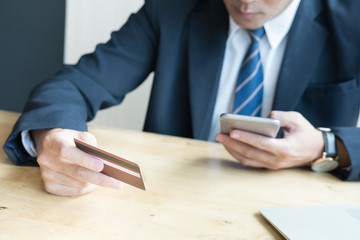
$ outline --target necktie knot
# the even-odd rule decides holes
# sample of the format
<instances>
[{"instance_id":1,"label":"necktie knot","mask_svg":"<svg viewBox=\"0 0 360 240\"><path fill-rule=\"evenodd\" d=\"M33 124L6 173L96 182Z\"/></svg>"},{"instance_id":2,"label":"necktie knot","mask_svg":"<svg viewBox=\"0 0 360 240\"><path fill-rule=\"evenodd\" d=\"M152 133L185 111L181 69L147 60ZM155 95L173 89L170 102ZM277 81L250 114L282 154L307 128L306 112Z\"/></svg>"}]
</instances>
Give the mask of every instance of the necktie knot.
<instances>
[{"instance_id":1,"label":"necktie knot","mask_svg":"<svg viewBox=\"0 0 360 240\"><path fill-rule=\"evenodd\" d=\"M249 30L249 34L252 40L252 42L256 42L258 43L261 39L263 36L265 32L265 31L264 27L262 27L257 29L251 30Z\"/></svg>"}]
</instances>

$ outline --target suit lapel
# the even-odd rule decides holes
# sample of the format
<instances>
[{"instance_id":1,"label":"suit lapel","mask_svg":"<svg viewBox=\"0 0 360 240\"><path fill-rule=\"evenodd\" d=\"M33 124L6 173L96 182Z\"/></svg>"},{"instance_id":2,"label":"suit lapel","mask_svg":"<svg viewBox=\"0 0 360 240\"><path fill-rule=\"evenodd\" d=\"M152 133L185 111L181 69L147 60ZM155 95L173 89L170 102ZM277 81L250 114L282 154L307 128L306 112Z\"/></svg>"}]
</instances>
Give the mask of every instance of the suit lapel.
<instances>
[{"instance_id":1,"label":"suit lapel","mask_svg":"<svg viewBox=\"0 0 360 240\"><path fill-rule=\"evenodd\" d=\"M207 139L212 118L223 60L228 31L229 18L223 2L217 0L199 7L199 10L192 13L189 24L189 45L188 49L189 65L189 76L190 98L192 118L192 124L194 137L198 139Z\"/></svg>"},{"instance_id":2,"label":"suit lapel","mask_svg":"<svg viewBox=\"0 0 360 240\"><path fill-rule=\"evenodd\" d=\"M273 106L273 110L282 110L286 111L293 110L304 92L311 78L312 73L317 62L321 60L320 57L326 42L328 33L316 20L316 18L320 13L323 7L319 0L311 0L309 1L302 1L300 5L289 34L287 45L279 75Z\"/></svg>"}]
</instances>

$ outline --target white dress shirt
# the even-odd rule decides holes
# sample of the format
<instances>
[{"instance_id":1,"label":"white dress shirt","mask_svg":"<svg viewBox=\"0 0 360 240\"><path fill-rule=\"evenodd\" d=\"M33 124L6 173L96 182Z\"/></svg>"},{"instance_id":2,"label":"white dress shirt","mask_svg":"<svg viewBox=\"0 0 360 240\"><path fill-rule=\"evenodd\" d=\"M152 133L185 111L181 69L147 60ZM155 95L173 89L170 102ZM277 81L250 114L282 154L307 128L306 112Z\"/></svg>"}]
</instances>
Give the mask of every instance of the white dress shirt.
<instances>
[{"instance_id":1,"label":"white dress shirt","mask_svg":"<svg viewBox=\"0 0 360 240\"><path fill-rule=\"evenodd\" d=\"M261 40L259 45L264 77L263 98L261 116L266 118L272 109L273 101L278 77L287 41L287 35L290 29L301 0L293 0L284 11L270 21L266 22L264 26L265 30L265 35ZM233 19L230 17L229 35L227 40L223 65L212 120L208 141L215 141L215 137L220 131L220 125L219 118L222 113L232 112L234 97L234 91L236 84L240 66L251 42L250 36L246 30L235 23Z\"/></svg>"}]
</instances>

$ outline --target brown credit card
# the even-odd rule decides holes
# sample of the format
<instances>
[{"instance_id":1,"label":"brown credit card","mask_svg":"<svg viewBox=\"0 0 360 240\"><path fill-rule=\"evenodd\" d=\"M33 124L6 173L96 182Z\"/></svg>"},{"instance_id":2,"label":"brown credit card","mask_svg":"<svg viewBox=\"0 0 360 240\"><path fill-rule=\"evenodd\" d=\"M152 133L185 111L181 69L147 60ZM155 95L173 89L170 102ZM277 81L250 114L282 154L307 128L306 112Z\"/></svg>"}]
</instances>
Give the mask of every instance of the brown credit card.
<instances>
[{"instance_id":1,"label":"brown credit card","mask_svg":"<svg viewBox=\"0 0 360 240\"><path fill-rule=\"evenodd\" d=\"M82 141L74 138L74 140L76 147L85 152L101 160L104 164L104 168L101 173L116 179L145 191L146 190L143 178L141 173L140 166L136 163L126 159L120 157L96 147Z\"/></svg>"}]
</instances>

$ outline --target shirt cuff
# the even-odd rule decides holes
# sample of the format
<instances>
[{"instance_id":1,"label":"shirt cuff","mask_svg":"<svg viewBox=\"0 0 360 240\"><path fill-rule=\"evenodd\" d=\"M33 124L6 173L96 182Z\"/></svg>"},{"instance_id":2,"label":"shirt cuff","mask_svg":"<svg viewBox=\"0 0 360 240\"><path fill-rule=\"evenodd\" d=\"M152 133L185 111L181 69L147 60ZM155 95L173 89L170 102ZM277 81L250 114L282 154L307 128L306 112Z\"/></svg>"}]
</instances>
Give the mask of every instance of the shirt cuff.
<instances>
[{"instance_id":1,"label":"shirt cuff","mask_svg":"<svg viewBox=\"0 0 360 240\"><path fill-rule=\"evenodd\" d=\"M21 132L21 138L23 146L27 153L32 157L36 158L38 155L37 151L36 150L35 145L33 141L30 136L29 131L30 130L26 130Z\"/></svg>"}]
</instances>

